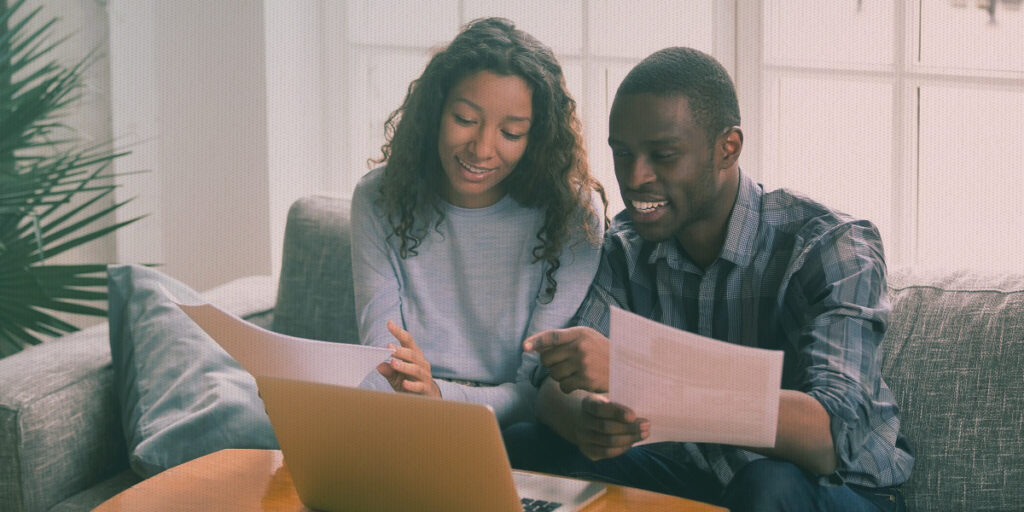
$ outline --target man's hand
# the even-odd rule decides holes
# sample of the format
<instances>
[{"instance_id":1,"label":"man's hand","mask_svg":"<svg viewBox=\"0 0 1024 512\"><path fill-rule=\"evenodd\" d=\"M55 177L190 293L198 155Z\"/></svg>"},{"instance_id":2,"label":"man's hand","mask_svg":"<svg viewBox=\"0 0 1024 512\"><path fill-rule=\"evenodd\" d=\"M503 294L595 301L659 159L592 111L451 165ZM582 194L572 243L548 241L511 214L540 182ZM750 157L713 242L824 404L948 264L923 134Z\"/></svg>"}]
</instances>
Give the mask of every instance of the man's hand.
<instances>
[{"instance_id":1,"label":"man's hand","mask_svg":"<svg viewBox=\"0 0 1024 512\"><path fill-rule=\"evenodd\" d=\"M388 331L400 342L401 347L397 348L393 345L389 344L388 348L394 350L391 360L378 364L377 369L388 381L395 391L406 392L441 398L440 390L432 378L431 366L409 332L399 327L395 323L388 321L387 325Z\"/></svg>"},{"instance_id":2,"label":"man's hand","mask_svg":"<svg viewBox=\"0 0 1024 512\"><path fill-rule=\"evenodd\" d=\"M609 356L609 340L596 330L588 327L573 327L565 329L549 330L538 333L523 341L523 351L535 351L539 354L541 364L548 368L550 377L559 383L561 390L566 393L579 389L599 393L608 392Z\"/></svg>"},{"instance_id":3,"label":"man's hand","mask_svg":"<svg viewBox=\"0 0 1024 512\"><path fill-rule=\"evenodd\" d=\"M603 395L590 394L583 399L581 414L575 434L578 447L585 456L592 460L597 460L615 457L627 451L634 444L649 437L650 423L645 419L637 418L632 410L620 404L611 402Z\"/></svg>"}]
</instances>

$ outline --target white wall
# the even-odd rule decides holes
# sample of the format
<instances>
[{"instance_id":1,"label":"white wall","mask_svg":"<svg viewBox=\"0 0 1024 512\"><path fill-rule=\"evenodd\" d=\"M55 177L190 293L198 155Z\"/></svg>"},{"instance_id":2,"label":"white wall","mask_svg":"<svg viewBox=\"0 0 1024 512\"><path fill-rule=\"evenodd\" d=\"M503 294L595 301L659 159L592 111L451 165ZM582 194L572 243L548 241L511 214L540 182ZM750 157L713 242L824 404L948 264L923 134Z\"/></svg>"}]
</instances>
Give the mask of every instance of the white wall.
<instances>
[{"instance_id":1,"label":"white wall","mask_svg":"<svg viewBox=\"0 0 1024 512\"><path fill-rule=\"evenodd\" d=\"M122 212L122 218L143 212L150 216L117 234L119 261L162 263L162 270L201 290L247 274L271 273L266 61L263 4L246 0L177 0L171 3L151 0L111 0L108 5L110 16L110 51L114 134L122 145L128 145L134 153L116 163L119 173L145 169L149 173L122 178L122 197L137 197L133 209Z\"/></svg>"},{"instance_id":2,"label":"white wall","mask_svg":"<svg viewBox=\"0 0 1024 512\"><path fill-rule=\"evenodd\" d=\"M326 78L322 62L324 9L323 0L207 1L113 0L109 1L113 120L114 132L134 153L118 162L118 171L149 170L146 174L123 177L121 196L139 198L123 210L121 218L148 213L149 217L118 233L118 260L126 262L155 262L164 264L162 270L201 290L250 274L278 273L287 209L298 197L332 188L325 167L327 132L324 124L327 94L343 95L343 89Z\"/></svg>"},{"instance_id":3,"label":"white wall","mask_svg":"<svg viewBox=\"0 0 1024 512\"><path fill-rule=\"evenodd\" d=\"M323 62L325 25L333 26L327 6L319 0L265 0L266 85L267 113L269 200L268 209L270 232L271 269L275 274L279 272L287 210L294 200L313 192L331 190L331 177L326 171L329 141L326 123L329 96L344 97L344 87L328 78L328 70Z\"/></svg>"}]
</instances>

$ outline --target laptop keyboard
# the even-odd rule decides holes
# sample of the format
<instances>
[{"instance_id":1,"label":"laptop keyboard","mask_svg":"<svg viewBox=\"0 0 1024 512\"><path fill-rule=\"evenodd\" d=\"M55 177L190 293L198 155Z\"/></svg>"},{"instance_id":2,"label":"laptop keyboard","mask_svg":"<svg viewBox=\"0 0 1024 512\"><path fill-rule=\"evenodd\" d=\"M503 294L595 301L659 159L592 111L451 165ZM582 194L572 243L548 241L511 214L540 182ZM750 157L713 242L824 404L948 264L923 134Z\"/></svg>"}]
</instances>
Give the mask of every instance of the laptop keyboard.
<instances>
[{"instance_id":1,"label":"laptop keyboard","mask_svg":"<svg viewBox=\"0 0 1024 512\"><path fill-rule=\"evenodd\" d=\"M521 498L521 502L524 512L550 512L560 507L561 503L552 502L541 500L535 500L528 498Z\"/></svg>"}]
</instances>

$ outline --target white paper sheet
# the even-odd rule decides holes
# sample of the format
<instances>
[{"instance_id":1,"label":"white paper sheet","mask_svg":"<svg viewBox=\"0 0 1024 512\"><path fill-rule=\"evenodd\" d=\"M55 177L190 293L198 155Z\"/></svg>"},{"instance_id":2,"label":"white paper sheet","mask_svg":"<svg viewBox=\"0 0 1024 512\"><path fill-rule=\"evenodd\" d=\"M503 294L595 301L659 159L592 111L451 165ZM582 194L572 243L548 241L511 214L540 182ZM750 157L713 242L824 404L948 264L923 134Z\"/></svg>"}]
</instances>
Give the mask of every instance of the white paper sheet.
<instances>
[{"instance_id":1,"label":"white paper sheet","mask_svg":"<svg viewBox=\"0 0 1024 512\"><path fill-rule=\"evenodd\" d=\"M783 356L783 352L742 346L723 342L667 326L612 306L610 321L610 355L609 400L629 406L640 417L651 420L650 437L643 442L673 441L718 443L754 447L773 447L775 441Z\"/></svg>"},{"instance_id":2,"label":"white paper sheet","mask_svg":"<svg viewBox=\"0 0 1024 512\"><path fill-rule=\"evenodd\" d=\"M247 371L255 377L267 376L353 387L358 386L371 371L375 371L376 366L390 357L392 350L355 344L318 341L285 335L264 329L210 304L189 305L180 303L171 296L173 301Z\"/></svg>"}]
</instances>

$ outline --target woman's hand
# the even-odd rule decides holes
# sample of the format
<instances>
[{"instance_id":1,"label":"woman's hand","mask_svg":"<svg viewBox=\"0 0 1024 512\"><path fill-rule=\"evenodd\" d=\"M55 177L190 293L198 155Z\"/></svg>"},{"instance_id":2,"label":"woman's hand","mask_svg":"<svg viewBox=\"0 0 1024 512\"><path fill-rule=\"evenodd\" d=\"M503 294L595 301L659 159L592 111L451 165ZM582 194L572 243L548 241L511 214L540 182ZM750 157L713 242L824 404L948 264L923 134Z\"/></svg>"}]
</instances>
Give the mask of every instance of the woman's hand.
<instances>
[{"instance_id":1,"label":"woman's hand","mask_svg":"<svg viewBox=\"0 0 1024 512\"><path fill-rule=\"evenodd\" d=\"M389 344L388 348L393 349L392 358L388 361L379 364L377 370L384 376L395 391L405 392L441 398L441 392L432 377L430 363L426 360L422 351L415 342L410 333L401 328L391 321L387 322L388 331L400 342L401 348Z\"/></svg>"}]
</instances>

